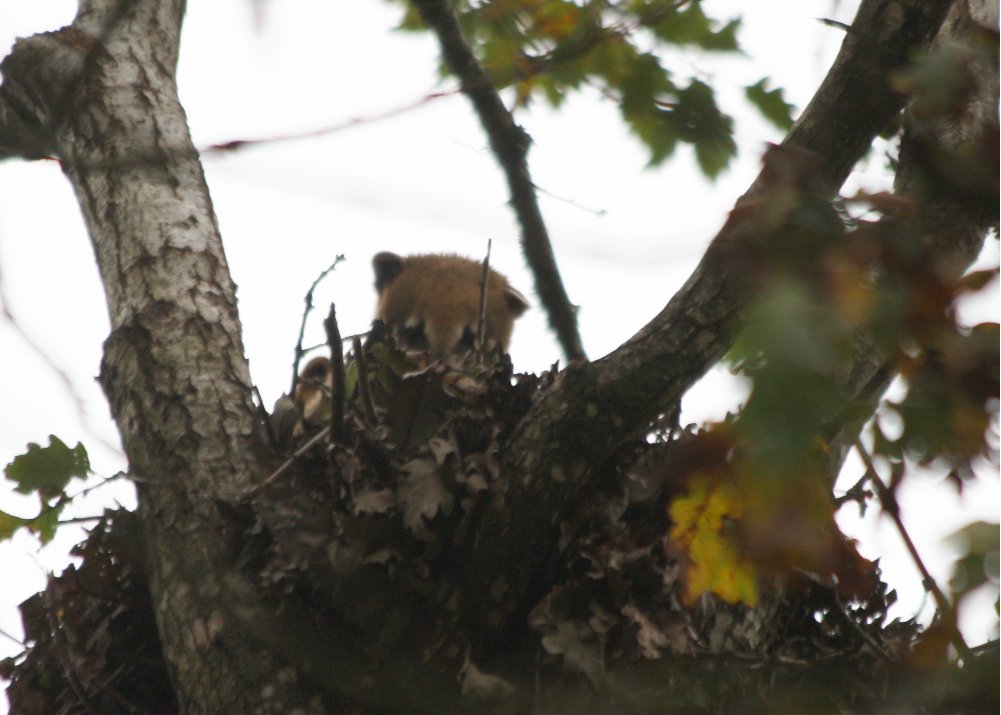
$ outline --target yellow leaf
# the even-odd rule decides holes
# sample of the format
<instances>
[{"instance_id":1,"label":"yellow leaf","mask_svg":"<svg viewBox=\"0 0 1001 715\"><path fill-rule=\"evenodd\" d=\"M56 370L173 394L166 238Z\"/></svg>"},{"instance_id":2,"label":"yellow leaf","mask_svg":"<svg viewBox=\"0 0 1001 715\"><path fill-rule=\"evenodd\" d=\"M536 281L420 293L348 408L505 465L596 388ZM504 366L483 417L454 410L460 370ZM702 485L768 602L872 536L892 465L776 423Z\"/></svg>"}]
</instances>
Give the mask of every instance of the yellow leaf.
<instances>
[{"instance_id":1,"label":"yellow leaf","mask_svg":"<svg viewBox=\"0 0 1001 715\"><path fill-rule=\"evenodd\" d=\"M691 605L702 593L712 592L731 603L741 602L753 607L758 601L757 571L751 563L739 554L727 532L728 523L739 518L743 512L743 497L734 486L724 483L714 483L706 477L696 477L691 480L688 493L674 500L668 508L673 524L669 537L674 547L684 555L685 591L682 598Z\"/></svg>"}]
</instances>

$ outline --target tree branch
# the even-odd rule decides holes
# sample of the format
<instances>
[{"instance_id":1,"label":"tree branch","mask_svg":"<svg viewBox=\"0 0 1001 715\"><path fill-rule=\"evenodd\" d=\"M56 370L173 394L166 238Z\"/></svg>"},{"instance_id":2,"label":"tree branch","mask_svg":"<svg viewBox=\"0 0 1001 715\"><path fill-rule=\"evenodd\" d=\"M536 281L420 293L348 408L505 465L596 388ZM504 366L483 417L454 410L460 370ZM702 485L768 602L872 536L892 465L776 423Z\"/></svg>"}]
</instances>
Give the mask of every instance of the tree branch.
<instances>
[{"instance_id":1,"label":"tree branch","mask_svg":"<svg viewBox=\"0 0 1001 715\"><path fill-rule=\"evenodd\" d=\"M329 423L331 439L336 442L342 441L344 434L345 396L346 392L343 349L342 340L337 322L335 304L331 302L327 318L323 321L330 350L331 373L332 379L331 412Z\"/></svg>"},{"instance_id":2,"label":"tree branch","mask_svg":"<svg viewBox=\"0 0 1001 715\"><path fill-rule=\"evenodd\" d=\"M0 97L0 138L21 155L33 158L40 151L59 157L81 205L105 289L112 330L106 342L100 380L121 433L132 471L146 477L138 486L139 507L157 621L181 709L186 713L263 712L260 693L246 690L246 681L273 692L274 713L305 709L316 691L281 674L281 660L264 650L218 607L221 576L232 559L224 522L215 506L220 497L234 499L257 480L265 452L256 422L233 285L201 167L176 93L175 70L185 4L183 0L83 0L73 26L20 40L0 67L5 75Z\"/></svg>"},{"instance_id":3,"label":"tree branch","mask_svg":"<svg viewBox=\"0 0 1001 715\"><path fill-rule=\"evenodd\" d=\"M522 248L527 262L535 278L535 287L566 357L570 361L586 359L576 320L576 309L569 300L562 282L544 221L537 200L535 186L531 178L527 160L530 138L522 127L517 124L501 100L489 77L462 36L458 20L447 0L412 0L423 20L437 35L445 61L451 70L460 80L463 92L468 96L489 139L491 148L507 179L512 205L522 229Z\"/></svg>"},{"instance_id":4,"label":"tree branch","mask_svg":"<svg viewBox=\"0 0 1001 715\"><path fill-rule=\"evenodd\" d=\"M904 98L890 89L888 76L933 39L951 3L944 0L866 0L861 6L835 62L818 91L781 145L800 167L792 177L765 169L740 200L691 277L660 313L623 346L596 363L569 366L523 421L503 455L505 479L482 524L468 563L466 594L503 593L503 603L470 599L467 612L473 620L496 619L496 609L516 610L537 572L552 556L557 543L557 521L618 443L644 430L656 416L668 410L729 348L743 322L743 312L752 297L749 283L741 277L743 266L732 258L751 244L766 244L787 218L769 200L775 194L809 179L820 196L832 197L877 134L903 107Z\"/></svg>"},{"instance_id":5,"label":"tree branch","mask_svg":"<svg viewBox=\"0 0 1001 715\"><path fill-rule=\"evenodd\" d=\"M944 621L950 640L957 651L963 663L970 663L973 655L957 627L957 618L955 610L927 568L900 516L900 510L894 492L884 484L868 451L862 443L860 439L856 438L854 446L865 466L869 479L877 495L882 511L891 518L914 564L921 574L923 585L932 595Z\"/></svg>"},{"instance_id":6,"label":"tree branch","mask_svg":"<svg viewBox=\"0 0 1001 715\"><path fill-rule=\"evenodd\" d=\"M302 345L306 327L309 315L314 308L313 299L314 292L318 286L345 258L343 254L339 254L335 258L334 262L320 273L307 291L304 297L304 307L295 348L291 384L288 395L294 395L299 379L299 367L302 357L305 352Z\"/></svg>"},{"instance_id":7,"label":"tree branch","mask_svg":"<svg viewBox=\"0 0 1001 715\"><path fill-rule=\"evenodd\" d=\"M979 254L989 229L997 224L997 194L988 202L971 204L938 187L924 164L922 146L935 145L962 153L972 137L997 135L999 92L997 58L986 51L982 57L969 57L969 76L973 85L964 111L929 120L908 109L894 184L896 194L911 198L920 208L921 229L927 242L932 269L945 280L958 278ZM896 374L869 339L860 335L857 354L852 364L844 372L843 390L849 402L846 412L831 422L832 433L825 436L829 443L826 471L832 484L858 435ZM935 41L936 46L972 37L983 29L990 18L979 18L975 8L977 0L959 0L954 2Z\"/></svg>"}]
</instances>

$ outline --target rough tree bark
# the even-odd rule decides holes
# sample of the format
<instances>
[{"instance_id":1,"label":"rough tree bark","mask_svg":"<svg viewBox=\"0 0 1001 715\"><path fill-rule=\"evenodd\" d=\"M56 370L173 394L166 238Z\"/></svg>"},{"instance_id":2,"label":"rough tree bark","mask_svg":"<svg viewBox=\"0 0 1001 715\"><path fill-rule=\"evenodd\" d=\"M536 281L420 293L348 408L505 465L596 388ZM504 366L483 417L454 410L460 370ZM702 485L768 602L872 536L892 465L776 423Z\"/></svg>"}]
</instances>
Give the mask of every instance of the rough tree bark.
<instances>
[{"instance_id":1,"label":"rough tree bark","mask_svg":"<svg viewBox=\"0 0 1001 715\"><path fill-rule=\"evenodd\" d=\"M278 616L234 567L229 518L221 514L262 480L267 459L254 408L232 284L205 182L173 83L184 0L84 0L72 26L19 41L2 65L4 83L0 91L0 155L58 158L80 199L106 290L111 323L101 375L138 486L148 571L162 640L182 710L188 713L283 713L324 711L322 684L396 710L453 712L461 707L453 681L421 666L388 665L375 695L370 675L388 664L355 649L340 625L287 608ZM468 622L490 631L520 609L536 574L558 552L557 522L615 448L668 410L732 344L750 295L728 258L733 244L766 240L784 219L754 208L771 187L764 174L746 193L686 285L646 327L607 358L568 367L527 415L502 456L503 481L468 543L460 592ZM815 157L811 175L823 194L833 195L879 130L903 107L903 98L888 88L888 73L932 41L952 3L947 0L865 0L827 79L782 145ZM428 689L441 696L434 704L419 700ZM854 373L853 392L871 377Z\"/></svg>"},{"instance_id":2,"label":"rough tree bark","mask_svg":"<svg viewBox=\"0 0 1001 715\"><path fill-rule=\"evenodd\" d=\"M112 329L105 346L101 378L137 484L150 578L160 630L181 708L188 713L290 713L312 701L311 688L239 628L222 604L229 559L215 503L232 498L253 483L261 471L260 444L255 428L249 369L244 354L234 291L198 155L192 144L174 80L184 0L84 1L72 26L19 41L3 65L3 117L8 136L30 156L57 156L75 189L86 220L105 288Z\"/></svg>"}]
</instances>

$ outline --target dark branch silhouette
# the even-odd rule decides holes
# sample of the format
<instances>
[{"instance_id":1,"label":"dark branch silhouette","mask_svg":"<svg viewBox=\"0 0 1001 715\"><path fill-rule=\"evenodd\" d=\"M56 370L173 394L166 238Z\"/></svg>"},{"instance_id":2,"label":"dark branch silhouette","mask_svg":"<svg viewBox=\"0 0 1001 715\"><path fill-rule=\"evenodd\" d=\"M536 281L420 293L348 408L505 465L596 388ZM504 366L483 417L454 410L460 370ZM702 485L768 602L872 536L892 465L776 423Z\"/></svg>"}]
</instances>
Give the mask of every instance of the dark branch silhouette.
<instances>
[{"instance_id":1,"label":"dark branch silhouette","mask_svg":"<svg viewBox=\"0 0 1001 715\"><path fill-rule=\"evenodd\" d=\"M667 412L732 345L752 297L736 250L751 243L767 244L771 235L782 228L785 217L769 214L769 191L808 181L818 198L832 197L879 132L904 106L904 97L889 89L890 74L933 40L951 3L945 2L865 0L852 24L860 31L847 33L838 57L815 96L778 149L788 158L785 176L766 167L743 196L690 278L660 313L620 348L594 363L570 366L523 420L503 455L503 469L511 476L481 525L474 552L468 556L466 594L485 593L488 584L498 581L498 565L511 591L524 594L558 542L552 529L539 526L554 523L575 500L617 445L645 430L658 415ZM470 604L472 614L482 606Z\"/></svg>"},{"instance_id":2,"label":"dark branch silhouette","mask_svg":"<svg viewBox=\"0 0 1001 715\"><path fill-rule=\"evenodd\" d=\"M491 148L507 179L512 205L522 229L522 248L528 264L535 278L535 287L566 357L570 361L586 359L576 320L576 309L567 295L560 276L527 162L530 137L515 121L501 100L489 77L464 39L458 21L447 0L412 0L423 20L437 35L446 63L462 84L462 89L468 96L489 138Z\"/></svg>"}]
</instances>

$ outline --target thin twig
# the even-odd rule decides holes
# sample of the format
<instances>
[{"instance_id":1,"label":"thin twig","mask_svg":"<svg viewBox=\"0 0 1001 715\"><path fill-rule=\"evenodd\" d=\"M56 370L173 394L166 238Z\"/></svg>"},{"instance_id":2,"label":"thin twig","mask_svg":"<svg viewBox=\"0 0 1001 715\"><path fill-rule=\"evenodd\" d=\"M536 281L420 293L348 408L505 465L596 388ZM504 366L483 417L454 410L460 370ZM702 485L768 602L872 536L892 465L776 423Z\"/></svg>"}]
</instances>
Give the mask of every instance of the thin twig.
<instances>
[{"instance_id":1,"label":"thin twig","mask_svg":"<svg viewBox=\"0 0 1001 715\"><path fill-rule=\"evenodd\" d=\"M257 412L265 428L269 445L274 445L278 444L276 435L271 423L267 409L264 407L263 398L256 384L252 386L253 393L256 397L257 401Z\"/></svg>"},{"instance_id":2,"label":"thin twig","mask_svg":"<svg viewBox=\"0 0 1001 715\"><path fill-rule=\"evenodd\" d=\"M343 347L336 316L335 304L331 303L328 315L324 322L331 357L332 387L332 405L330 419L330 432L332 439L339 442L343 440L344 434L345 398L345 381Z\"/></svg>"},{"instance_id":3,"label":"thin twig","mask_svg":"<svg viewBox=\"0 0 1001 715\"><path fill-rule=\"evenodd\" d=\"M424 106L432 101L458 93L460 89L450 89L429 93L410 103L375 114L363 117L352 117L340 123L307 131L273 135L269 137L254 139L235 139L206 146L199 150L199 154L228 153L248 147L273 144L283 142L318 138L362 125L393 118Z\"/></svg>"},{"instance_id":4,"label":"thin twig","mask_svg":"<svg viewBox=\"0 0 1001 715\"><path fill-rule=\"evenodd\" d=\"M322 429L294 453L271 474L264 481L247 491L246 498L251 498L275 481L298 459L305 454L314 446L329 435L330 431L329 425Z\"/></svg>"},{"instance_id":5,"label":"thin twig","mask_svg":"<svg viewBox=\"0 0 1001 715\"><path fill-rule=\"evenodd\" d=\"M358 370L358 383L364 412L366 420L369 426L374 426L378 423L369 383L367 358L364 352L360 338L358 335L352 337L352 344Z\"/></svg>"},{"instance_id":6,"label":"thin twig","mask_svg":"<svg viewBox=\"0 0 1001 715\"><path fill-rule=\"evenodd\" d=\"M50 629L58 659L63 669L67 681L84 711L89 715L100 715L99 711L88 696L73 667L73 660L69 641L58 619L58 610L53 598L51 582L44 592L45 613Z\"/></svg>"},{"instance_id":7,"label":"thin twig","mask_svg":"<svg viewBox=\"0 0 1001 715\"><path fill-rule=\"evenodd\" d=\"M342 336L342 344L348 341L352 341L356 338L365 338L372 332L369 330L346 336ZM325 341L320 343L303 348L303 354L306 354L329 344Z\"/></svg>"},{"instance_id":8,"label":"thin twig","mask_svg":"<svg viewBox=\"0 0 1001 715\"><path fill-rule=\"evenodd\" d=\"M92 681L95 687L127 709L128 712L143 715L152 715L152 711L142 707L131 701L123 696L111 687L110 683L122 673L126 669L126 664L122 664L103 682L97 681Z\"/></svg>"},{"instance_id":9,"label":"thin twig","mask_svg":"<svg viewBox=\"0 0 1001 715\"><path fill-rule=\"evenodd\" d=\"M103 517L102 515L97 515L93 516L89 516L73 517L65 519L58 519L58 525L72 524L87 523L100 521Z\"/></svg>"},{"instance_id":10,"label":"thin twig","mask_svg":"<svg viewBox=\"0 0 1001 715\"><path fill-rule=\"evenodd\" d=\"M304 297L305 307L302 318L295 350L291 386L288 394L293 396L298 382L299 372L299 365L304 352L302 345L307 319L309 314L313 308L313 294L319 283L345 259L343 254L338 254L331 265L327 268L315 279Z\"/></svg>"},{"instance_id":11,"label":"thin twig","mask_svg":"<svg viewBox=\"0 0 1001 715\"><path fill-rule=\"evenodd\" d=\"M876 469L872 458L859 437L855 437L854 445L871 477L870 481L874 487L883 511L891 517L912 559L922 576L925 588L930 591L941 613L952 642L961 660L967 663L972 662L972 653L958 629L956 613L953 607L928 570L900 517L899 507L894 494L883 482Z\"/></svg>"},{"instance_id":12,"label":"thin twig","mask_svg":"<svg viewBox=\"0 0 1001 715\"><path fill-rule=\"evenodd\" d=\"M0 313L14 331L19 334L24 342L28 347L50 371L58 377L75 408L79 421L91 438L113 453L124 457L121 447L112 443L99 434L91 425L91 421L84 399L78 392L71 377L52 358L22 327L10 309L10 303L4 286L2 267L0 265Z\"/></svg>"},{"instance_id":13,"label":"thin twig","mask_svg":"<svg viewBox=\"0 0 1001 715\"><path fill-rule=\"evenodd\" d=\"M512 205L522 229L522 247L527 263L535 278L535 287L566 357L572 361L586 359L576 320L576 308L570 301L562 282L546 227L538 203L527 160L530 138L521 126L516 124L485 71L463 37L458 19L448 0L412 0L422 19L436 34L446 63L461 82L463 92L468 96L489 139L491 150L506 175Z\"/></svg>"},{"instance_id":14,"label":"thin twig","mask_svg":"<svg viewBox=\"0 0 1001 715\"><path fill-rule=\"evenodd\" d=\"M829 27L839 29L847 33L851 33L856 32L855 28L851 25L846 23L829 18L819 17L821 18L816 18L818 22Z\"/></svg>"},{"instance_id":15,"label":"thin twig","mask_svg":"<svg viewBox=\"0 0 1001 715\"><path fill-rule=\"evenodd\" d=\"M479 305L475 345L478 359L482 361L484 353L485 327L487 294L486 290L489 272L490 255L492 246L492 239L488 239L487 251L482 263L479 288Z\"/></svg>"},{"instance_id":16,"label":"thin twig","mask_svg":"<svg viewBox=\"0 0 1001 715\"><path fill-rule=\"evenodd\" d=\"M830 590L837 606L843 617L858 634L878 653L885 659L891 661L897 660L869 633L854 619L852 618L845 605L841 600L836 588Z\"/></svg>"},{"instance_id":17,"label":"thin twig","mask_svg":"<svg viewBox=\"0 0 1001 715\"><path fill-rule=\"evenodd\" d=\"M10 640L23 648L27 648L26 643L20 640L1 628L0 629L0 635Z\"/></svg>"},{"instance_id":18,"label":"thin twig","mask_svg":"<svg viewBox=\"0 0 1001 715\"><path fill-rule=\"evenodd\" d=\"M120 471L108 477L99 477L100 481L82 489L78 492L69 496L69 500L72 501L85 496L94 491L102 488L111 482L123 479L132 480L132 476L125 472Z\"/></svg>"},{"instance_id":19,"label":"thin twig","mask_svg":"<svg viewBox=\"0 0 1001 715\"><path fill-rule=\"evenodd\" d=\"M868 473L860 478L857 482L842 495L834 499L835 509L840 509L846 502L853 501L858 503L863 514L866 507L866 499L872 495L872 492L867 492L864 488L866 482L871 479Z\"/></svg>"},{"instance_id":20,"label":"thin twig","mask_svg":"<svg viewBox=\"0 0 1001 715\"><path fill-rule=\"evenodd\" d=\"M534 188L539 192L555 200L568 205L579 210L598 217L603 217L608 214L608 210L604 208L593 208L582 205L575 200L555 193L537 184Z\"/></svg>"},{"instance_id":21,"label":"thin twig","mask_svg":"<svg viewBox=\"0 0 1001 715\"><path fill-rule=\"evenodd\" d=\"M201 156L209 160L212 155L228 154L248 148L286 142L315 139L356 127L389 119L420 108L434 100L451 96L458 93L460 89L448 89L430 93L410 103L376 114L360 117L352 117L340 123L300 132L292 132L265 137L245 139L233 139L204 146L194 151L188 148L159 151L155 155L141 152L130 154L120 159L96 161L64 161L64 165L70 165L82 171L126 171L165 160L190 159ZM15 152L6 146L0 146L0 159L17 155L27 158L50 158L47 151L38 151L31 147L19 146Z\"/></svg>"}]
</instances>

